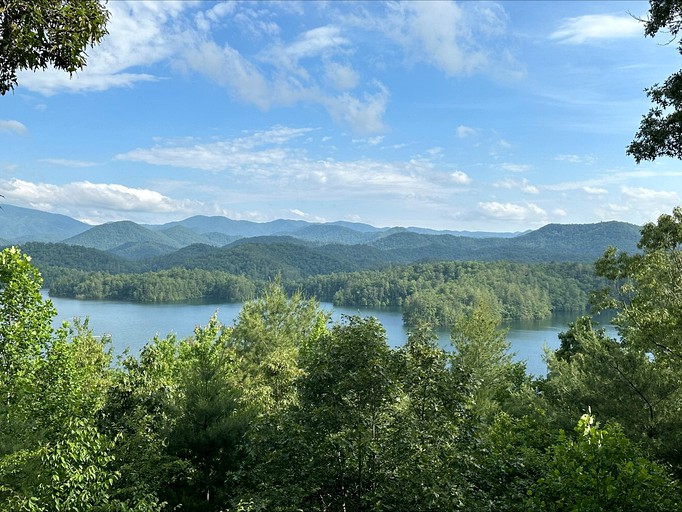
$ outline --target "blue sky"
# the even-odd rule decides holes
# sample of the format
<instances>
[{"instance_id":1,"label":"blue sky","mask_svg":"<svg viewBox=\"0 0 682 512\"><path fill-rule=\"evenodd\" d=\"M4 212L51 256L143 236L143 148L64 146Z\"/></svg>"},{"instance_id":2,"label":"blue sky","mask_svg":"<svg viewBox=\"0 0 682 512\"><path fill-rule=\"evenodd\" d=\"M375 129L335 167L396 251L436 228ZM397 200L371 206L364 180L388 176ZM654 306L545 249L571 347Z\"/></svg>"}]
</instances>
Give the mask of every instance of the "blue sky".
<instances>
[{"instance_id":1,"label":"blue sky","mask_svg":"<svg viewBox=\"0 0 682 512\"><path fill-rule=\"evenodd\" d=\"M642 225L682 202L682 164L668 158L638 165L624 153L649 105L643 90L682 67L682 58L666 38L644 38L642 25L633 16L646 17L648 2L589 1L431 2L250 2L112 1L108 38L89 52L88 67L72 77L53 70L20 73L17 90L0 98L0 190L6 203L65 214L93 224L126 219L142 223L161 223L200 214L258 221L286 218L320 222L343 220L382 226L412 226L456 230L521 231L552 223L587 223L616 219Z\"/></svg>"}]
</instances>

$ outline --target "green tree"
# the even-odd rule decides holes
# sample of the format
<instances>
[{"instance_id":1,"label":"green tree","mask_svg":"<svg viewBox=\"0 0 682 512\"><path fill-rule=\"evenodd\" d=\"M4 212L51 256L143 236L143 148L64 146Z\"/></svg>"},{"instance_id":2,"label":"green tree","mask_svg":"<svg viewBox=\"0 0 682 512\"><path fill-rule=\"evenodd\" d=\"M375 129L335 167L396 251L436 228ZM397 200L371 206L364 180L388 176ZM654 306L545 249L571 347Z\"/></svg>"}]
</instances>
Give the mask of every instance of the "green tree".
<instances>
[{"instance_id":1,"label":"green tree","mask_svg":"<svg viewBox=\"0 0 682 512\"><path fill-rule=\"evenodd\" d=\"M299 428L306 447L296 458L298 465L297 469L302 485L298 508L334 511L351 510L359 511L376 509L376 491L386 470L380 449L380 438L385 432L389 416L386 412L394 401L396 391L391 372L391 355L383 328L375 318L346 317L343 323L335 325L330 333L320 338L304 366L304 373L300 380L300 404L297 409Z\"/></svg>"},{"instance_id":2,"label":"green tree","mask_svg":"<svg viewBox=\"0 0 682 512\"><path fill-rule=\"evenodd\" d=\"M14 247L0 251L0 386L3 392L3 401L10 405L17 391L24 385L30 383L38 361L50 344L53 332L50 321L57 313L50 301L44 301L41 294L42 278L36 268L30 262L30 258Z\"/></svg>"},{"instance_id":3,"label":"green tree","mask_svg":"<svg viewBox=\"0 0 682 512\"><path fill-rule=\"evenodd\" d=\"M235 355L229 344L230 331L218 322L217 317L213 316L206 327L197 327L193 338L186 340L180 347L179 399L177 403L177 418L168 436L169 452L191 463L185 484L180 486L177 503L187 510L224 510L233 491L228 483L230 473L237 469L243 456L242 440L248 424L248 412L240 408L240 391L236 377L236 366Z\"/></svg>"},{"instance_id":4,"label":"green tree","mask_svg":"<svg viewBox=\"0 0 682 512\"><path fill-rule=\"evenodd\" d=\"M682 209L675 208L672 215L662 214L656 223L648 223L643 227L639 247L642 252L634 254L619 253L612 247L596 263L596 272L608 280L611 286L596 293L593 300L595 312L613 308L617 313L613 319L619 338L609 338L600 330L595 330L587 318L579 319L563 337L560 350L548 358L548 373L546 382L541 385L550 408L550 414L557 418L564 418L590 407L605 420L617 420L630 438L642 443L655 455L672 464L678 474L682 474L682 452L678 441L681 435L682 379L682 259Z\"/></svg>"},{"instance_id":5,"label":"green tree","mask_svg":"<svg viewBox=\"0 0 682 512\"><path fill-rule=\"evenodd\" d=\"M230 336L230 344L235 352L244 382L245 398L265 410L278 406L284 406L295 397L294 382L301 374L298 359L307 357L317 339L326 332L326 326L329 320L329 314L321 310L318 302L313 299L306 299L298 290L289 298L280 280L269 282L257 299L244 303Z\"/></svg>"},{"instance_id":6,"label":"green tree","mask_svg":"<svg viewBox=\"0 0 682 512\"><path fill-rule=\"evenodd\" d=\"M99 431L97 423L110 377L110 355L107 349L108 340L95 338L85 323L76 323L72 329L66 325L53 333L51 323L55 311L49 301L43 301L40 293L41 277L27 257L13 247L0 252L1 311L0 328L0 352L5 373L1 384L3 400L0 405L0 510L62 511L93 510L154 510L152 501L121 502L113 498L111 492L119 474L115 466L113 452L115 439Z\"/></svg>"},{"instance_id":7,"label":"green tree","mask_svg":"<svg viewBox=\"0 0 682 512\"><path fill-rule=\"evenodd\" d=\"M420 326L410 334L406 344L396 351L394 367L395 380L399 387L398 399L390 411L391 421L382 437L381 451L389 476L376 491L378 510L431 511L463 509L471 490L470 479L473 463L469 447L472 434L471 397L470 392L450 368L452 355L438 345L435 333Z\"/></svg>"},{"instance_id":8,"label":"green tree","mask_svg":"<svg viewBox=\"0 0 682 512\"><path fill-rule=\"evenodd\" d=\"M635 158L637 164L643 160L653 160L662 156L677 158L682 158L682 71L678 71L669 76L662 85L656 84L645 90L647 95L653 103L648 113L643 116L634 139L627 148L627 153ZM678 0L650 0L649 16L643 22L645 35L652 38L660 32L665 32L667 38L676 39L682 26L682 2ZM678 51L682 52L682 41L678 41Z\"/></svg>"},{"instance_id":9,"label":"green tree","mask_svg":"<svg viewBox=\"0 0 682 512\"><path fill-rule=\"evenodd\" d=\"M168 433L172 431L178 416L179 377L180 373L179 362L180 342L173 334L164 338L156 337L146 344L138 357L127 355L122 359L107 390L99 424L99 429L117 441L113 449L117 468L121 477L115 481L112 495L121 501L133 502L140 496L161 497L165 500L171 490L186 480L186 475L190 470L190 462L168 452Z\"/></svg>"},{"instance_id":10,"label":"green tree","mask_svg":"<svg viewBox=\"0 0 682 512\"><path fill-rule=\"evenodd\" d=\"M87 57L86 52L88 47L100 42L107 32L106 27L109 16L104 4L98 0L3 0L0 4L0 95L12 91L17 84L17 71L44 69L51 66L72 74L85 66Z\"/></svg>"},{"instance_id":11,"label":"green tree","mask_svg":"<svg viewBox=\"0 0 682 512\"><path fill-rule=\"evenodd\" d=\"M526 510L578 510L587 512L608 510L647 511L664 511L681 510L679 487L676 481L671 478L664 467L641 456L616 424L599 425L591 414L584 414L575 428L576 436L570 436L562 431L556 444L551 447L546 473L529 489Z\"/></svg>"},{"instance_id":12,"label":"green tree","mask_svg":"<svg viewBox=\"0 0 682 512\"><path fill-rule=\"evenodd\" d=\"M521 393L527 380L524 362L513 362L513 356L510 352L510 345L506 338L507 330L500 328L501 316L495 311L490 303L483 302L476 304L468 313L460 314L451 331L451 340L455 350L452 363L453 370L461 374L461 379L467 382L471 389L476 412L483 421L490 421L502 406L510 407L513 401L512 397Z\"/></svg>"}]
</instances>

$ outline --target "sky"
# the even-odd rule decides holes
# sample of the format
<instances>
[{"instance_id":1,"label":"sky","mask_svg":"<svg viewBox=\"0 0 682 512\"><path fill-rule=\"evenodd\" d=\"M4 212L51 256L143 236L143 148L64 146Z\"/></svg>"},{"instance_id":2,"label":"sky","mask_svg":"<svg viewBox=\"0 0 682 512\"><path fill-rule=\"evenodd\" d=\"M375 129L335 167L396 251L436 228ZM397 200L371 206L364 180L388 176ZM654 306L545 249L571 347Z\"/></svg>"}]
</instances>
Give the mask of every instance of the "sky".
<instances>
[{"instance_id":1,"label":"sky","mask_svg":"<svg viewBox=\"0 0 682 512\"><path fill-rule=\"evenodd\" d=\"M0 98L0 191L6 203L62 214L93 224L122 220L156 225L197 215L216 215L261 222L283 218L320 222L349 221L381 226L412 226L436 229L517 232L553 223L571 224L618 220L640 225L682 203L682 163L669 158L638 164L624 152L650 105L644 90L682 67L682 57L667 37L645 38L641 20L647 16L648 1L379 2L242 2L109 0L109 33L99 46L89 49L87 67L72 76L53 70L19 73L19 87Z\"/></svg>"}]
</instances>

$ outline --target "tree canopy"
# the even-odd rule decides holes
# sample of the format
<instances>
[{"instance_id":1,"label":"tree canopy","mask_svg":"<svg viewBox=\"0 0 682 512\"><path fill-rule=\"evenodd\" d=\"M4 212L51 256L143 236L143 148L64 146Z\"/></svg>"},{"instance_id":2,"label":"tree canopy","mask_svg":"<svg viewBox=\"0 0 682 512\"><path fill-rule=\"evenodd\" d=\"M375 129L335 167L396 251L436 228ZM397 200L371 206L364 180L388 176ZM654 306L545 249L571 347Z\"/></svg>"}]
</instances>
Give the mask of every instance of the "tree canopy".
<instances>
[{"instance_id":1,"label":"tree canopy","mask_svg":"<svg viewBox=\"0 0 682 512\"><path fill-rule=\"evenodd\" d=\"M645 90L647 95L653 103L648 113L643 116L634 139L627 148L627 154L633 156L638 164L643 160L653 160L662 156L677 158L682 158L682 70L669 76L662 85L657 83ZM682 26L682 0L651 0L648 18L644 22L646 36L653 37L660 32L667 32L670 36L672 42L676 39ZM682 54L682 39L677 43L678 51Z\"/></svg>"},{"instance_id":2,"label":"tree canopy","mask_svg":"<svg viewBox=\"0 0 682 512\"><path fill-rule=\"evenodd\" d=\"M72 74L85 66L87 58L86 49L100 42L107 33L106 25L109 18L109 14L104 4L98 0L1 0L0 5L0 94L4 95L18 85L17 72L21 70L32 70L45 69L50 66Z\"/></svg>"}]
</instances>

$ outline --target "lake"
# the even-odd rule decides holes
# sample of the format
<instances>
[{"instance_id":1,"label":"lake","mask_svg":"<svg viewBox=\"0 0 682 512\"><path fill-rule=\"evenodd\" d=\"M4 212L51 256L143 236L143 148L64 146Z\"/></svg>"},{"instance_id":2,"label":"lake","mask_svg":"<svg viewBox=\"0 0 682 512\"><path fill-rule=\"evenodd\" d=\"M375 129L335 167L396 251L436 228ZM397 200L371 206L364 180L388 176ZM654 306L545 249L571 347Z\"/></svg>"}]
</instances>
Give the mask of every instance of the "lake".
<instances>
[{"instance_id":1,"label":"lake","mask_svg":"<svg viewBox=\"0 0 682 512\"><path fill-rule=\"evenodd\" d=\"M219 320L225 325L232 325L242 307L241 303L208 304L204 303L143 304L108 301L88 301L59 298L50 298L58 311L54 326L77 317L82 319L89 318L90 326L95 335L111 335L114 353L119 354L127 348L134 354L138 354L140 349L157 334L162 337L174 332L180 339L191 335L195 326L206 324L211 316L217 312ZM559 346L558 333L567 329L568 323L576 319L576 314L556 314L550 318L539 321L515 321L505 325L509 330L507 338L512 347L516 360L526 360L528 373L543 375L547 372L543 358L543 346L555 349ZM402 345L407 340L407 332L402 323L401 311L337 307L322 302L321 307L332 311L333 320L339 320L342 315L374 316L380 321L386 330L389 343L393 347ZM448 332L441 332L438 337L443 347L450 343Z\"/></svg>"}]
</instances>

